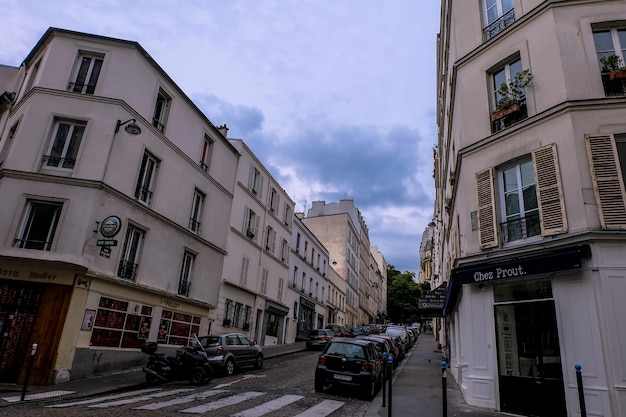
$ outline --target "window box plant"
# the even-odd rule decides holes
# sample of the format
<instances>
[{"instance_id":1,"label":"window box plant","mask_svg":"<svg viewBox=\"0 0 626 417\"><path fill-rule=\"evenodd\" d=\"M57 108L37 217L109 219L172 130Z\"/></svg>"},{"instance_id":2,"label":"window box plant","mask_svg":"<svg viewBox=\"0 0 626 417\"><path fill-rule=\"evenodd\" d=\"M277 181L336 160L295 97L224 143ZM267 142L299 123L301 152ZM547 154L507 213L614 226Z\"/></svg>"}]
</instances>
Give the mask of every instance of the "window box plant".
<instances>
[{"instance_id":1,"label":"window box plant","mask_svg":"<svg viewBox=\"0 0 626 417\"><path fill-rule=\"evenodd\" d=\"M496 93L500 98L496 104L496 108L491 115L491 122L496 121L505 117L511 114L519 112L521 109L520 101L525 97L525 92L524 88L531 83L533 77L529 70L526 70L519 72L507 83L502 83Z\"/></svg>"},{"instance_id":2,"label":"window box plant","mask_svg":"<svg viewBox=\"0 0 626 417\"><path fill-rule=\"evenodd\" d=\"M609 78L610 80L626 78L626 68L623 63L622 58L614 54L600 58L600 62L602 65L601 73L609 73Z\"/></svg>"},{"instance_id":3,"label":"window box plant","mask_svg":"<svg viewBox=\"0 0 626 417\"><path fill-rule=\"evenodd\" d=\"M246 233L247 237L252 238L254 238L255 235L253 229L250 227L248 227L246 231Z\"/></svg>"}]
</instances>

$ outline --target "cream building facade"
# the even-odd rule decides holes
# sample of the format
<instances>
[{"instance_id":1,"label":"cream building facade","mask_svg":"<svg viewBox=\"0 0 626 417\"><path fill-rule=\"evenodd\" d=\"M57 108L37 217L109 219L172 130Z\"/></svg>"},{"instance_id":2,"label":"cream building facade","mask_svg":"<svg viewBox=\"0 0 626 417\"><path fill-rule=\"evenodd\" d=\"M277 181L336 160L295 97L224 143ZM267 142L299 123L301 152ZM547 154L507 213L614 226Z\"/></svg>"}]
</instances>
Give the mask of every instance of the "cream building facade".
<instances>
[{"instance_id":1,"label":"cream building facade","mask_svg":"<svg viewBox=\"0 0 626 417\"><path fill-rule=\"evenodd\" d=\"M138 43L52 28L46 32L19 68L2 68L0 85L6 90L0 116L0 238L0 326L3 334L0 370L3 382L20 383L24 377L25 354L35 342L39 345L30 383L46 384L143 363L145 356L137 348L148 338L172 346L186 344L193 333L206 333L218 302L218 294L227 247L227 235L239 154L219 129L209 121Z\"/></svg>"},{"instance_id":2,"label":"cream building facade","mask_svg":"<svg viewBox=\"0 0 626 417\"><path fill-rule=\"evenodd\" d=\"M449 281L445 308L446 320L445 346L452 376L457 380L468 404L523 415L580 416L576 364L581 366L587 415L618 417L626 414L626 330L621 321L626 312L622 298L626 295L626 193L624 189L626 90L618 72L604 66L600 59L615 55L623 61L626 44L626 1L443 0L437 58L437 120L439 132L435 161L436 194L433 273Z\"/></svg>"}]
</instances>

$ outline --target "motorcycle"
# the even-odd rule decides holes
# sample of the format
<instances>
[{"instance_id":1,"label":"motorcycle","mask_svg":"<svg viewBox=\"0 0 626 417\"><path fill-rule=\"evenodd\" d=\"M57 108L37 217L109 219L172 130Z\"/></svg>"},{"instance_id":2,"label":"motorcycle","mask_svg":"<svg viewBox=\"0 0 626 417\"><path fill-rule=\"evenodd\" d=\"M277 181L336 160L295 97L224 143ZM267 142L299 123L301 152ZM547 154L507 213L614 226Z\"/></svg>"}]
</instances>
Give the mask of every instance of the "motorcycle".
<instances>
[{"instance_id":1,"label":"motorcycle","mask_svg":"<svg viewBox=\"0 0 626 417\"><path fill-rule=\"evenodd\" d=\"M194 334L191 344L178 349L175 357L168 356L156 353L158 346L156 342L147 342L143 344L141 348L142 352L149 355L148 361L142 369L146 375L146 382L150 384L171 381L188 379L193 385L201 385L209 382L212 378L214 374L207 355L196 335Z\"/></svg>"}]
</instances>

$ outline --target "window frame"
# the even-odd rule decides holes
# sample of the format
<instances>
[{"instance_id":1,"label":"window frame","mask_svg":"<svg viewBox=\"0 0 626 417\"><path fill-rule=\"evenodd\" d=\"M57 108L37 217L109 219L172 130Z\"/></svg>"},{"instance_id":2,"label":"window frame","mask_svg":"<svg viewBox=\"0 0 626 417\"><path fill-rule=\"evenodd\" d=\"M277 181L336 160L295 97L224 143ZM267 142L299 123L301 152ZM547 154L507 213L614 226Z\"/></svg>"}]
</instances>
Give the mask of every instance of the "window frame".
<instances>
[{"instance_id":1,"label":"window frame","mask_svg":"<svg viewBox=\"0 0 626 417\"><path fill-rule=\"evenodd\" d=\"M105 55L100 53L80 50L78 53L73 74L72 79L68 84L69 91L82 94L89 94L93 95L103 67ZM83 76L81 74L84 67L85 59L89 59L90 61L87 65L86 72ZM79 83L79 77L82 78L82 83Z\"/></svg>"},{"instance_id":2,"label":"window frame","mask_svg":"<svg viewBox=\"0 0 626 417\"><path fill-rule=\"evenodd\" d=\"M196 188L193 195L189 225L189 229L199 235L201 228L200 230L201 223L200 219L202 218L206 195Z\"/></svg>"},{"instance_id":3,"label":"window frame","mask_svg":"<svg viewBox=\"0 0 626 417\"><path fill-rule=\"evenodd\" d=\"M210 167L214 149L214 141L206 133L204 136L202 147L201 155L199 163L200 166L203 171L208 172Z\"/></svg>"},{"instance_id":4,"label":"window frame","mask_svg":"<svg viewBox=\"0 0 626 417\"><path fill-rule=\"evenodd\" d=\"M117 276L123 279L134 281L136 280L137 272L139 265L139 259L141 258L143 245L146 237L146 231L132 224L128 224L124 239L124 241L120 255L119 268L118 266Z\"/></svg>"},{"instance_id":5,"label":"window frame","mask_svg":"<svg viewBox=\"0 0 626 417\"><path fill-rule=\"evenodd\" d=\"M189 295L192 281L194 264L195 264L196 254L188 250L185 250L183 256L180 274L179 278L178 295L188 297Z\"/></svg>"},{"instance_id":6,"label":"window frame","mask_svg":"<svg viewBox=\"0 0 626 417\"><path fill-rule=\"evenodd\" d=\"M161 161L148 151L145 151L142 157L142 160L136 185L134 195L135 199L147 205L151 204L153 196L153 191L160 162Z\"/></svg>"},{"instance_id":7,"label":"window frame","mask_svg":"<svg viewBox=\"0 0 626 417\"><path fill-rule=\"evenodd\" d=\"M88 124L84 121L61 118L56 118L47 149L47 154L43 155L42 160L43 168L47 169L74 170L75 166L82 141ZM64 124L68 126L68 133L64 138L60 136L61 128ZM59 143L61 145L57 155L53 155L53 152ZM79 136L76 136L77 129L80 131ZM68 157L68 151L72 154L71 157Z\"/></svg>"},{"instance_id":8,"label":"window frame","mask_svg":"<svg viewBox=\"0 0 626 417\"><path fill-rule=\"evenodd\" d=\"M159 88L156 99L152 121L152 124L159 132L164 133L167 124L172 102L172 98L163 88Z\"/></svg>"},{"instance_id":9,"label":"window frame","mask_svg":"<svg viewBox=\"0 0 626 417\"><path fill-rule=\"evenodd\" d=\"M57 232L60 221L63 208L63 202L31 198L26 200L23 218L14 243L16 248L50 251L55 240L55 236ZM28 238L41 229L33 230L33 225L37 225L42 219L49 225L43 227L48 230L40 230L45 231L46 241L36 241ZM44 206L49 206L53 211L50 216L49 220L45 219L37 218L37 209ZM29 247L35 242L39 242L42 244L37 247ZM39 217L43 216L40 213Z\"/></svg>"}]
</instances>

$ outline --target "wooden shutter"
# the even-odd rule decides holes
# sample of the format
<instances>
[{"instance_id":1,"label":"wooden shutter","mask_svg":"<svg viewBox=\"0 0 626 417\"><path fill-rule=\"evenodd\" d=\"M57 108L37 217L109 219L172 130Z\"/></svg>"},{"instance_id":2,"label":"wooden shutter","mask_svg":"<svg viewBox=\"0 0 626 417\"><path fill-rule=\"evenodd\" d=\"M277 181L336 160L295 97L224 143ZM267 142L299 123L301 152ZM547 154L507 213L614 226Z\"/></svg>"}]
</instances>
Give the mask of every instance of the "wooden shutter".
<instances>
[{"instance_id":1,"label":"wooden shutter","mask_svg":"<svg viewBox=\"0 0 626 417\"><path fill-rule=\"evenodd\" d=\"M535 150L532 153L533 162L535 167L535 174L537 189L537 194L542 236L549 236L568 232L568 227L563 195L556 145L552 144Z\"/></svg>"},{"instance_id":2,"label":"wooden shutter","mask_svg":"<svg viewBox=\"0 0 626 417\"><path fill-rule=\"evenodd\" d=\"M586 135L586 141L590 167L601 225L603 229L626 229L626 196L624 190L624 179L622 178L620 164L613 134L597 134L595 135Z\"/></svg>"},{"instance_id":3,"label":"wooden shutter","mask_svg":"<svg viewBox=\"0 0 626 417\"><path fill-rule=\"evenodd\" d=\"M478 206L478 220L480 245L481 249L497 247L498 242L496 216L494 200L494 192L493 169L489 168L476 174Z\"/></svg>"}]
</instances>

